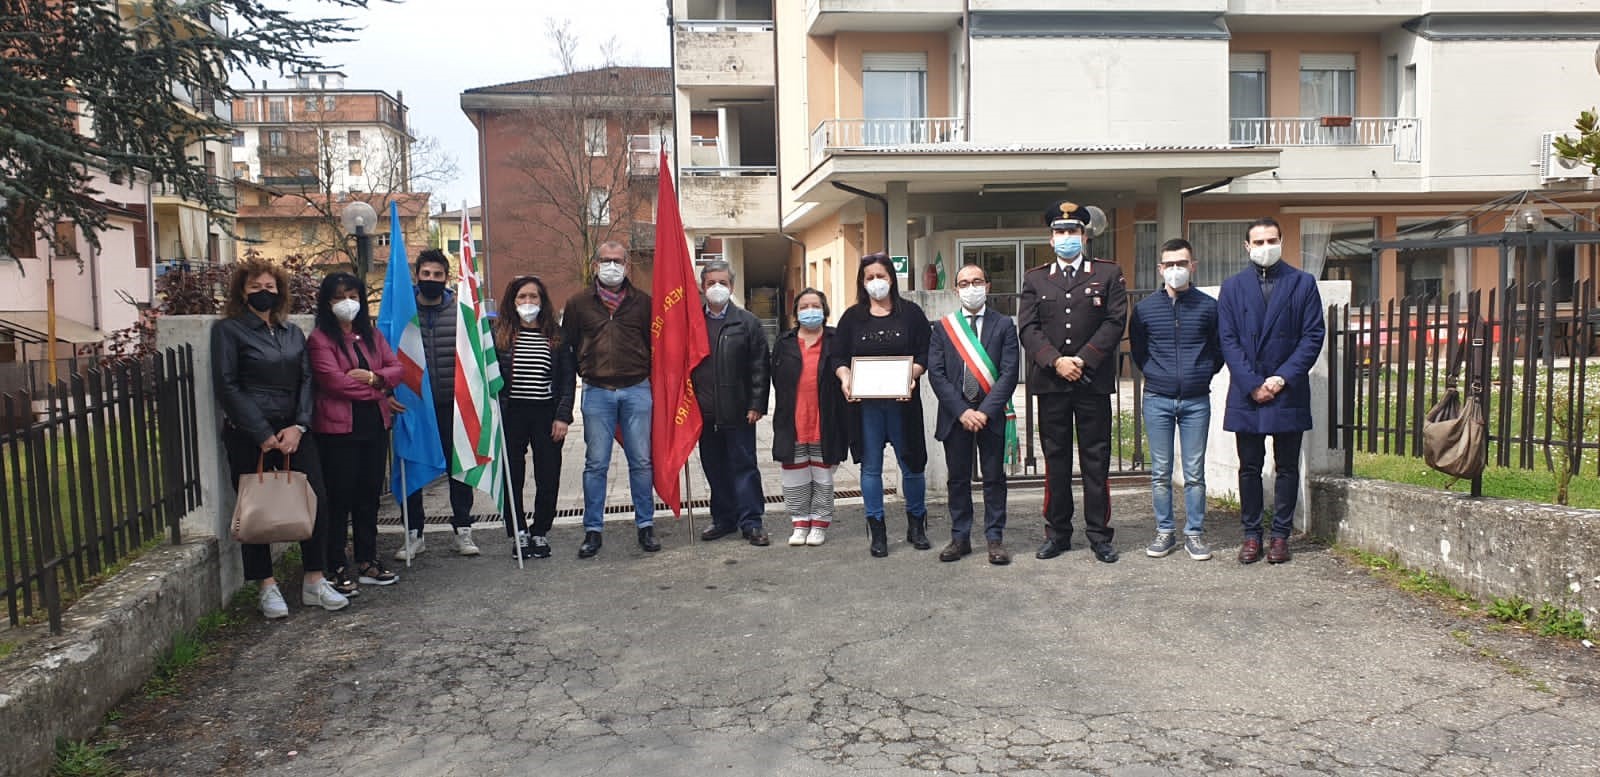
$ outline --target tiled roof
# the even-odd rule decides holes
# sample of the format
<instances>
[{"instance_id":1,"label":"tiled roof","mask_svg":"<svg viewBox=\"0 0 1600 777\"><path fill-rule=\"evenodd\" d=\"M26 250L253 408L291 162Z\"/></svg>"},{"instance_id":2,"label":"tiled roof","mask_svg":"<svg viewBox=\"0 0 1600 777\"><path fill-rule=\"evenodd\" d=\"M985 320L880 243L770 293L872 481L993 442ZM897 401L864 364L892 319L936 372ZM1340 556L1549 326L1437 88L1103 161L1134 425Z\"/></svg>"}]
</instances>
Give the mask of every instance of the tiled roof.
<instances>
[{"instance_id":1,"label":"tiled roof","mask_svg":"<svg viewBox=\"0 0 1600 777\"><path fill-rule=\"evenodd\" d=\"M959 154L1039 154L1062 153L1135 153L1158 152L1220 152L1255 149L1257 147L1222 144L1170 145L1130 144L1052 145L1017 144L982 144L966 142L907 144L881 146L851 146L829 147L830 152L850 154L936 153Z\"/></svg>"},{"instance_id":2,"label":"tiled roof","mask_svg":"<svg viewBox=\"0 0 1600 777\"><path fill-rule=\"evenodd\" d=\"M463 94L554 95L574 93L603 95L616 93L620 89L613 85L613 79L623 85L623 92L669 96L672 92L671 70L664 67L616 66L467 89Z\"/></svg>"}]
</instances>

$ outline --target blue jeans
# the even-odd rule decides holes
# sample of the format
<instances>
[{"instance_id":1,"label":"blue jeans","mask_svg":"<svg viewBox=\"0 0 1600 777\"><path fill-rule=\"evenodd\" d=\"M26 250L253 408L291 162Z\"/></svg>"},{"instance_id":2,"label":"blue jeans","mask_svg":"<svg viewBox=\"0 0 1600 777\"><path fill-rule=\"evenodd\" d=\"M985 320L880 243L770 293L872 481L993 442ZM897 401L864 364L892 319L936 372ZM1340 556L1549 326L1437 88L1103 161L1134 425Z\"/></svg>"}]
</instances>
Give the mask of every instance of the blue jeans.
<instances>
[{"instance_id":1,"label":"blue jeans","mask_svg":"<svg viewBox=\"0 0 1600 777\"><path fill-rule=\"evenodd\" d=\"M584 504L583 524L586 532L602 530L609 469L615 432L620 424L622 447L628 463L630 487L637 527L653 526L654 503L651 454L652 395L650 383L647 379L635 385L615 390L585 384L582 393L581 402L586 450L583 480Z\"/></svg>"},{"instance_id":2,"label":"blue jeans","mask_svg":"<svg viewBox=\"0 0 1600 777\"><path fill-rule=\"evenodd\" d=\"M894 400L865 400L861 402L864 449L864 459L861 465L861 484L866 516L869 520L884 521L883 452L885 441L893 446L902 474L902 491L908 515L925 516L925 475L922 471L913 472L909 470L903 452L904 404Z\"/></svg>"},{"instance_id":3,"label":"blue jeans","mask_svg":"<svg viewBox=\"0 0 1600 777\"><path fill-rule=\"evenodd\" d=\"M1175 530L1172 491L1174 433L1181 435L1182 462L1186 519L1184 535L1202 535L1206 504L1205 459L1210 413L1209 396L1181 399L1145 394L1143 398L1143 412L1149 443L1154 510L1157 532L1170 533Z\"/></svg>"}]
</instances>

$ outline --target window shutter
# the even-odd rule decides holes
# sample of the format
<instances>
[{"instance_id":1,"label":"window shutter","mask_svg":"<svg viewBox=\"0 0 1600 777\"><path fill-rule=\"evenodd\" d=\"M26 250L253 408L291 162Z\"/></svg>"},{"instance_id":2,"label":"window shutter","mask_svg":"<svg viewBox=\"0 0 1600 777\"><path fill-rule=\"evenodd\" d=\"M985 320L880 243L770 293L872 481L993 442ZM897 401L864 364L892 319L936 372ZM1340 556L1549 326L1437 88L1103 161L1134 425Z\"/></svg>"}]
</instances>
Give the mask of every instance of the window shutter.
<instances>
[{"instance_id":1,"label":"window shutter","mask_svg":"<svg viewBox=\"0 0 1600 777\"><path fill-rule=\"evenodd\" d=\"M1262 72L1267 71L1267 55L1263 53L1229 53L1229 71Z\"/></svg>"},{"instance_id":2,"label":"window shutter","mask_svg":"<svg viewBox=\"0 0 1600 777\"><path fill-rule=\"evenodd\" d=\"M925 72L927 68L927 56L925 52L894 52L890 53L863 53L862 58L862 71L917 72Z\"/></svg>"},{"instance_id":3,"label":"window shutter","mask_svg":"<svg viewBox=\"0 0 1600 777\"><path fill-rule=\"evenodd\" d=\"M139 219L133 232L135 268L146 269L151 268L151 254L147 210L143 204L129 204L124 207L138 215Z\"/></svg>"},{"instance_id":4,"label":"window shutter","mask_svg":"<svg viewBox=\"0 0 1600 777\"><path fill-rule=\"evenodd\" d=\"M1336 71L1354 71L1356 67L1356 55L1352 53L1305 53L1301 54L1300 66L1301 70Z\"/></svg>"}]
</instances>

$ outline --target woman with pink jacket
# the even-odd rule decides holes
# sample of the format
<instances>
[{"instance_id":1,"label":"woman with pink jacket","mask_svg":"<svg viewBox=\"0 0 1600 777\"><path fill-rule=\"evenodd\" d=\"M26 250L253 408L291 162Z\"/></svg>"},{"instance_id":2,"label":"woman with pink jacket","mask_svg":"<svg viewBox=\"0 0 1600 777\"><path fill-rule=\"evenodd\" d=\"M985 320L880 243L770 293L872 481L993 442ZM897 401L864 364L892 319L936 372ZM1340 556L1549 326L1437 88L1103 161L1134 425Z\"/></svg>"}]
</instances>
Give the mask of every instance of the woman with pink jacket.
<instances>
[{"instance_id":1,"label":"woman with pink jacket","mask_svg":"<svg viewBox=\"0 0 1600 777\"><path fill-rule=\"evenodd\" d=\"M327 572L336 590L349 597L358 594L358 583L385 586L398 581L398 576L386 569L377 556L377 510L388 458L388 429L393 422L387 396L402 378L402 368L388 344L374 328L368 312L367 289L358 277L341 271L324 278L317 297L314 331L307 340L315 388L313 428L323 452L323 469L329 502L329 525L327 535ZM355 574L350 569L345 552L348 527L353 525Z\"/></svg>"}]
</instances>

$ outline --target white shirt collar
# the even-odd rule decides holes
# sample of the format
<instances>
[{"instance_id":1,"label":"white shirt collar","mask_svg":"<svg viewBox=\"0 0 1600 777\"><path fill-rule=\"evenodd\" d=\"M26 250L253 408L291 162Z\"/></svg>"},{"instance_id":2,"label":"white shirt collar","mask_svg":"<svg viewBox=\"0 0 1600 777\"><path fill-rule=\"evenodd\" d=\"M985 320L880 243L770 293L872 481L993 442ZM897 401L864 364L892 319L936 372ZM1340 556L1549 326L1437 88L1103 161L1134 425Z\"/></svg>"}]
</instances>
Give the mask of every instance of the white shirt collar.
<instances>
[{"instance_id":1,"label":"white shirt collar","mask_svg":"<svg viewBox=\"0 0 1600 777\"><path fill-rule=\"evenodd\" d=\"M961 315L968 318L976 317L980 319L983 317L986 312L987 308L986 304L976 311L969 311L963 306L961 309Z\"/></svg>"}]
</instances>

